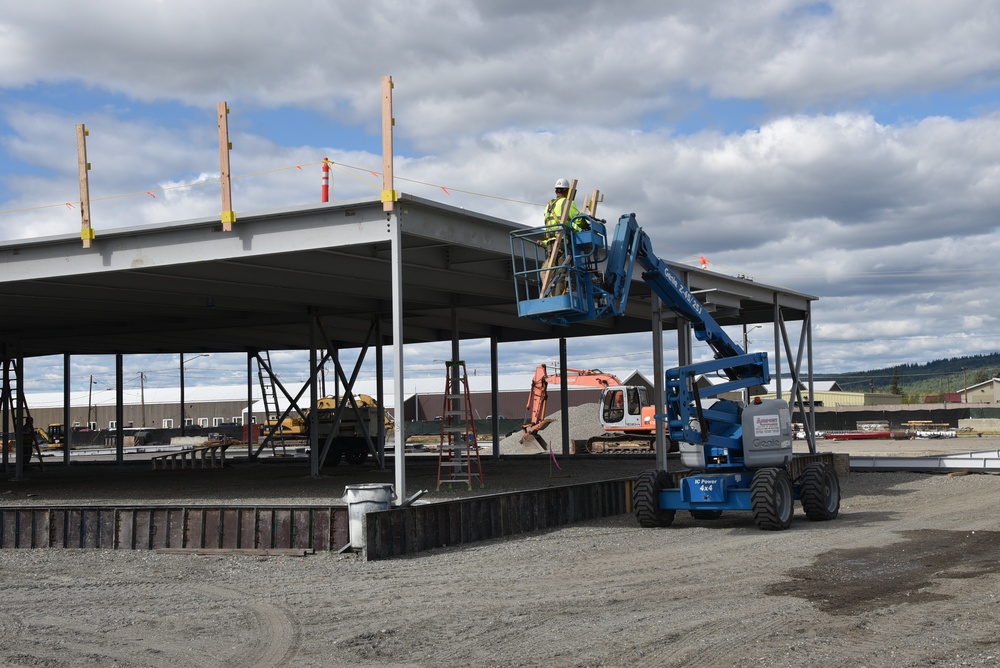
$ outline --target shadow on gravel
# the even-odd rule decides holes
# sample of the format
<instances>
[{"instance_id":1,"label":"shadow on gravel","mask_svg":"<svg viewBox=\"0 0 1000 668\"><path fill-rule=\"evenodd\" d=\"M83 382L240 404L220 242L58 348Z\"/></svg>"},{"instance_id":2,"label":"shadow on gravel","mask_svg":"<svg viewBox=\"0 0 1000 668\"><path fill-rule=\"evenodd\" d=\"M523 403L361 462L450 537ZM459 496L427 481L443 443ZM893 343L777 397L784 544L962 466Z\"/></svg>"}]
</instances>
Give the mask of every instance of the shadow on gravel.
<instances>
[{"instance_id":1,"label":"shadow on gravel","mask_svg":"<svg viewBox=\"0 0 1000 668\"><path fill-rule=\"evenodd\" d=\"M937 579L972 578L1000 572L1000 561L997 556L1000 545L1000 532L978 531L915 530L902 532L903 541L876 548L842 549L832 550L817 556L813 565L788 571L792 580L769 587L766 593L773 596L794 596L811 601L822 611L837 615L851 615L899 604L916 604L952 598L948 595L929 590Z\"/></svg>"}]
</instances>

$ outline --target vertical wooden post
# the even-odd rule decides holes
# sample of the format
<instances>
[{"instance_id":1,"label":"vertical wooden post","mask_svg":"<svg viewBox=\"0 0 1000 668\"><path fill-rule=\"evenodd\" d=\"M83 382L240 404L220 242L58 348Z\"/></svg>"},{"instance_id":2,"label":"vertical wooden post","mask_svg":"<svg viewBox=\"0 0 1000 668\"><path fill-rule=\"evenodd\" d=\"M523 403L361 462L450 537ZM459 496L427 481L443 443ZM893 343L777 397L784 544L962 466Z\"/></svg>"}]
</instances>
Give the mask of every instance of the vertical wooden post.
<instances>
[{"instance_id":1,"label":"vertical wooden post","mask_svg":"<svg viewBox=\"0 0 1000 668\"><path fill-rule=\"evenodd\" d=\"M232 230L232 223L237 219L232 207L230 172L230 152L232 148L228 133L228 121L229 107L225 101L218 103L218 120L220 155L220 165L222 196L222 211L221 215L222 229L227 232Z\"/></svg>"},{"instance_id":2,"label":"vertical wooden post","mask_svg":"<svg viewBox=\"0 0 1000 668\"><path fill-rule=\"evenodd\" d=\"M603 197L596 188L587 200L585 200L584 211L593 218L596 218L597 203L603 201Z\"/></svg>"},{"instance_id":3,"label":"vertical wooden post","mask_svg":"<svg viewBox=\"0 0 1000 668\"><path fill-rule=\"evenodd\" d=\"M381 197L384 211L391 213L394 209L394 204L398 199L398 192L394 189L393 164L393 133L394 119L392 113L392 94L393 84L391 76L384 76L382 80L382 126L383 148L383 189Z\"/></svg>"},{"instance_id":4,"label":"vertical wooden post","mask_svg":"<svg viewBox=\"0 0 1000 668\"><path fill-rule=\"evenodd\" d=\"M92 167L87 160L86 141L89 132L82 123L76 126L77 133L79 176L81 207L81 230L82 248L91 248L91 242L94 238L94 233L91 223L88 170Z\"/></svg>"}]
</instances>

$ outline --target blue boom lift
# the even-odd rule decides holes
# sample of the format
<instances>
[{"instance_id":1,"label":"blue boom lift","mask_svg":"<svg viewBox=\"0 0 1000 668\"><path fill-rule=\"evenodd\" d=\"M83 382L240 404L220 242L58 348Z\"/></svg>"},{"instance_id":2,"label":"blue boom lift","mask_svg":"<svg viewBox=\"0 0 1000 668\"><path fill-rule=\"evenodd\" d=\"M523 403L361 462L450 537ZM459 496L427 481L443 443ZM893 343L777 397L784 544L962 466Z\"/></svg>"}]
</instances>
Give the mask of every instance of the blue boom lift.
<instances>
[{"instance_id":1,"label":"blue boom lift","mask_svg":"<svg viewBox=\"0 0 1000 668\"><path fill-rule=\"evenodd\" d=\"M519 316L562 325L623 314L635 265L640 265L642 278L661 301L691 325L697 339L711 346L715 359L667 370L665 386L666 414L657 414L657 420L665 419L669 437L679 444L681 463L687 474L677 480L667 471L651 470L641 473L633 488L633 506L641 527L670 526L678 510L688 510L695 519L715 519L728 510L750 511L759 529L784 530L790 525L795 500L799 500L808 520L831 520L839 514L840 488L835 469L824 461L806 464L795 481L788 472L792 459L791 414L786 400L756 398L746 407L742 402L716 398L722 394L770 382L767 353L747 353L733 341L664 261L654 255L648 235L639 227L634 214L622 215L610 238L604 222L583 214L575 227L570 221L553 234L553 228L536 228L512 233L512 255ZM721 373L727 380L700 392L695 382L698 375Z\"/></svg>"}]
</instances>

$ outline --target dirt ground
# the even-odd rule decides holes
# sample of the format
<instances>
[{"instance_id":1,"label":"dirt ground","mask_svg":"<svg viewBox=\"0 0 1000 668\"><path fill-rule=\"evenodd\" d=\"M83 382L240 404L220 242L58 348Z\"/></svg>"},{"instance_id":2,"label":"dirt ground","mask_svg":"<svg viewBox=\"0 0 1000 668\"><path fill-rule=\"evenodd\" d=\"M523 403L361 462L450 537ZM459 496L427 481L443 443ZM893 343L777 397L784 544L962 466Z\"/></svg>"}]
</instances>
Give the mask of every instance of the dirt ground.
<instances>
[{"instance_id":1,"label":"dirt ground","mask_svg":"<svg viewBox=\"0 0 1000 668\"><path fill-rule=\"evenodd\" d=\"M840 518L830 522L809 523L798 508L791 529L783 532L759 532L747 513L730 513L715 521L696 521L683 513L666 529L642 529L627 515L456 549L448 548L383 562L363 562L357 555L325 553L299 557L165 555L151 552L87 550L0 550L0 664L7 666L612 666L815 667L995 666L1000 658L1000 478L986 474L868 473L844 475ZM89 494L79 481L48 485L4 484L2 505L63 500ZM548 468L498 464L492 481L524 475L522 483L544 485L575 481L548 476ZM343 480L335 476L308 482L295 470L294 478L311 486L308 497L343 491ZM196 495L223 488L226 478L203 477ZM608 476L649 463L601 464ZM122 482L103 494L112 498L137 492ZM593 474L571 463L563 474L582 478ZM996 448L984 439L966 450ZM282 497L276 482L267 497Z\"/></svg>"}]
</instances>

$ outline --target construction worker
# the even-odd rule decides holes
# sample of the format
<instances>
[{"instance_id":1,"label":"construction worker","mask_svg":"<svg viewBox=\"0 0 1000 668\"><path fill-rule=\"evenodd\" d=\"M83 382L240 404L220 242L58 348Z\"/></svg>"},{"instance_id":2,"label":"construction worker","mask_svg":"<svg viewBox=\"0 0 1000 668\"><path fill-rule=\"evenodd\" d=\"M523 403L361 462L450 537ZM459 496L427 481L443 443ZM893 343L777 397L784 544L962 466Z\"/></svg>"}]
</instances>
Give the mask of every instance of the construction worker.
<instances>
[{"instance_id":1,"label":"construction worker","mask_svg":"<svg viewBox=\"0 0 1000 668\"><path fill-rule=\"evenodd\" d=\"M546 228L551 228L551 236L547 238L554 239L562 219L563 209L568 197L570 185L568 179L560 178L555 182L555 197L546 205L544 224ZM578 208L574 201L569 201L570 206L567 218L567 222L571 221L580 213Z\"/></svg>"},{"instance_id":2,"label":"construction worker","mask_svg":"<svg viewBox=\"0 0 1000 668\"><path fill-rule=\"evenodd\" d=\"M580 212L575 202L569 199L570 182L566 179L560 178L555 183L555 196L547 205L545 211L544 225L547 231L542 241L549 249L549 254L544 268L555 267L565 263L565 242L559 243L553 254L550 247L558 238L564 210L567 202L569 202L569 210L565 218L570 230L575 232L590 228L585 219L579 218ZM554 288L550 294L555 295L565 294L567 285L565 271L560 271L557 279L550 282Z\"/></svg>"}]
</instances>

